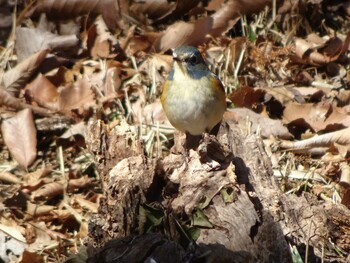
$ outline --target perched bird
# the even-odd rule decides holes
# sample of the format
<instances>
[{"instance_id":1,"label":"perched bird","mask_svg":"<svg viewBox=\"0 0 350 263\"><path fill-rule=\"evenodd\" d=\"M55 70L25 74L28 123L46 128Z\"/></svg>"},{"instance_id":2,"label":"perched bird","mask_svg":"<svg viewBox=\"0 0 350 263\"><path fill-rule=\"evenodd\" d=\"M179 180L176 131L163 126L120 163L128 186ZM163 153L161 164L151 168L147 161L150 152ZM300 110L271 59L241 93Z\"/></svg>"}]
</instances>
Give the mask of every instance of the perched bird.
<instances>
[{"instance_id":1,"label":"perched bird","mask_svg":"<svg viewBox=\"0 0 350 263\"><path fill-rule=\"evenodd\" d=\"M195 47L189 46L181 46L173 50L173 57L174 63L168 78L164 84L161 99L162 105L167 117L172 125L177 129L191 135L201 135L206 132L210 132L221 120L226 107L226 102L225 91L223 85L217 76L210 71L206 63L200 53Z\"/></svg>"}]
</instances>

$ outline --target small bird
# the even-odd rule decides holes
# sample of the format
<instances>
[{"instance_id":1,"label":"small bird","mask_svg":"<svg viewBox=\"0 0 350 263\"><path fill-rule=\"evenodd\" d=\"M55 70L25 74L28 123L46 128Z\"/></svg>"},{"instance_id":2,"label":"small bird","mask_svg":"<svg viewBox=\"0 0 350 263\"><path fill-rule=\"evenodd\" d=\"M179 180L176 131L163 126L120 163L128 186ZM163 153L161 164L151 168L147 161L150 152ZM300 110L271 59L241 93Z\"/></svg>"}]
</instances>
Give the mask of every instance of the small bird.
<instances>
[{"instance_id":1,"label":"small bird","mask_svg":"<svg viewBox=\"0 0 350 263\"><path fill-rule=\"evenodd\" d=\"M180 46L173 50L173 57L174 63L168 78L164 83L161 98L161 102L166 115L172 125L177 129L185 133L192 135L201 135L212 130L221 120L226 108L226 100L225 91L222 83L216 75L210 71L200 52L195 47L189 46Z\"/></svg>"}]
</instances>

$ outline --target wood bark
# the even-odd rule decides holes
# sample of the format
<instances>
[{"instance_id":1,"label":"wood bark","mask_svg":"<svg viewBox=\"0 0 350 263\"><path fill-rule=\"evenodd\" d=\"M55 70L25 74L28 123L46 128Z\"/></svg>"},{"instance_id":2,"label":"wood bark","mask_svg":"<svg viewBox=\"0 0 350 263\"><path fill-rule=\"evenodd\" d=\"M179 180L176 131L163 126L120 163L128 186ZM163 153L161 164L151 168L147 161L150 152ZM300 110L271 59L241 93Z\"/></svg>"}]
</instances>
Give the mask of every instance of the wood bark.
<instances>
[{"instance_id":1,"label":"wood bark","mask_svg":"<svg viewBox=\"0 0 350 263\"><path fill-rule=\"evenodd\" d=\"M273 176L270 160L266 153L261 139L240 124L223 122L216 137L211 135L205 135L197 150L190 150L188 157L182 154L183 137L176 135L174 150L163 159L148 158L143 153L142 144L129 126L111 130L100 122L96 122L90 125L89 134L90 142L89 149L94 154L101 176L106 197L100 204L99 212L90 220L88 244L90 253L89 262L178 262L293 262L289 245L296 245L302 253L308 253L309 262L319 262L322 256L327 261L346 262L340 251L349 251L350 212L340 206L320 201L309 193L299 196L282 194ZM161 223L150 230L144 211L145 205L163 213ZM199 237L195 242L185 232L191 228L199 229ZM196 222L197 214L204 214L205 220Z\"/></svg>"}]
</instances>

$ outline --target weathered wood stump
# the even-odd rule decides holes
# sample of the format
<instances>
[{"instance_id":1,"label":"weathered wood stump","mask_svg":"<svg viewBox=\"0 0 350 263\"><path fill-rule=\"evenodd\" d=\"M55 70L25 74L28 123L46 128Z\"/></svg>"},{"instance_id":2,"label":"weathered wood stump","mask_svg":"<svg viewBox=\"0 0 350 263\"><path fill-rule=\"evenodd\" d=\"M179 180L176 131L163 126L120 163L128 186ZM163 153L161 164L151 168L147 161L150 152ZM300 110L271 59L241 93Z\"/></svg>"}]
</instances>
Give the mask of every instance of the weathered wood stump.
<instances>
[{"instance_id":1,"label":"weathered wood stump","mask_svg":"<svg viewBox=\"0 0 350 263\"><path fill-rule=\"evenodd\" d=\"M149 159L143 153L143 148L136 135L127 124L110 131L100 121L90 125L89 134L89 149L94 155L106 195L100 205L99 212L91 219L87 243L90 249L90 262L292 262L289 244L295 244L299 249L308 248L310 259L317 261L322 256L327 259L345 261L329 244L329 239L342 249L348 249L350 243L348 230L350 225L350 213L346 210L337 209L335 205L322 203L316 199L308 200L308 195L299 196L282 194L273 176L269 158L264 150L262 140L256 135L247 133L241 125L223 123L216 138L210 135L204 137L197 151L191 150L187 159L179 151L183 138L177 135L173 152L163 159ZM343 212L339 218L331 212L339 213Z\"/></svg>"}]
</instances>

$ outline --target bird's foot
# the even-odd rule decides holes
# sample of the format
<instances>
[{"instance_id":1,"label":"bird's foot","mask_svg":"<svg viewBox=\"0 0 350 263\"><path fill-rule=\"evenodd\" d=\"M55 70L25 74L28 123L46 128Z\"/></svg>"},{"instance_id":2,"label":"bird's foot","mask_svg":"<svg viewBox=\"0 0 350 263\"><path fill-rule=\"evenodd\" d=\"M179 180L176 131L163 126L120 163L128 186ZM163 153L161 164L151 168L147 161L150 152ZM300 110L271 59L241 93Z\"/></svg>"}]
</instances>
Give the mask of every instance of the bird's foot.
<instances>
[{"instance_id":1,"label":"bird's foot","mask_svg":"<svg viewBox=\"0 0 350 263\"><path fill-rule=\"evenodd\" d=\"M221 163L225 161L226 157L228 156L228 152L224 149L224 147L218 140L214 135L211 135L207 133L204 133L201 141L198 147L198 155L199 153L201 163L212 163L214 168L215 167L220 166Z\"/></svg>"}]
</instances>

